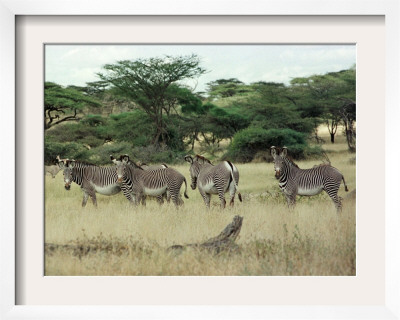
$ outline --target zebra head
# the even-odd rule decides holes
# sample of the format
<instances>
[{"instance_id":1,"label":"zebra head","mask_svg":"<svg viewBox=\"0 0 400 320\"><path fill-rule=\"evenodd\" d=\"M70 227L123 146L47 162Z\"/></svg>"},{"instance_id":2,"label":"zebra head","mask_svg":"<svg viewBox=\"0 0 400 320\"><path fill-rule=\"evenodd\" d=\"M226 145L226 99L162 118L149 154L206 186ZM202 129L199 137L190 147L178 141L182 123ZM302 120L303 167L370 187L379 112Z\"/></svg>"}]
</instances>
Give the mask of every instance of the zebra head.
<instances>
[{"instance_id":1,"label":"zebra head","mask_svg":"<svg viewBox=\"0 0 400 320\"><path fill-rule=\"evenodd\" d=\"M189 170L191 178L191 186L192 190L195 190L197 186L197 178L200 171L200 165L198 161L194 161L191 155L186 155L184 159L191 164L191 165Z\"/></svg>"},{"instance_id":2,"label":"zebra head","mask_svg":"<svg viewBox=\"0 0 400 320\"><path fill-rule=\"evenodd\" d=\"M129 162L129 156L125 154L120 156L119 160L110 155L110 157L112 161L116 166L117 177L117 181L120 185L123 181L123 179L125 175L126 166Z\"/></svg>"},{"instance_id":3,"label":"zebra head","mask_svg":"<svg viewBox=\"0 0 400 320\"><path fill-rule=\"evenodd\" d=\"M271 150L271 154L273 158L275 174L276 179L280 179L281 176L285 165L285 159L287 155L287 148L285 147L284 146L280 152L279 151L275 146L273 146L269 149Z\"/></svg>"},{"instance_id":4,"label":"zebra head","mask_svg":"<svg viewBox=\"0 0 400 320\"><path fill-rule=\"evenodd\" d=\"M186 155L184 159L191 164L189 171L190 171L191 178L192 184L191 182L191 187L194 191L195 190L197 185L197 179L200 171L202 167L205 163L211 163L209 160L197 154L194 160L191 155Z\"/></svg>"},{"instance_id":5,"label":"zebra head","mask_svg":"<svg viewBox=\"0 0 400 320\"><path fill-rule=\"evenodd\" d=\"M64 160L60 160L58 164L59 166L63 171L65 187L66 190L70 190L71 184L73 180L73 176L72 171L75 166L75 160L62 159Z\"/></svg>"}]
</instances>

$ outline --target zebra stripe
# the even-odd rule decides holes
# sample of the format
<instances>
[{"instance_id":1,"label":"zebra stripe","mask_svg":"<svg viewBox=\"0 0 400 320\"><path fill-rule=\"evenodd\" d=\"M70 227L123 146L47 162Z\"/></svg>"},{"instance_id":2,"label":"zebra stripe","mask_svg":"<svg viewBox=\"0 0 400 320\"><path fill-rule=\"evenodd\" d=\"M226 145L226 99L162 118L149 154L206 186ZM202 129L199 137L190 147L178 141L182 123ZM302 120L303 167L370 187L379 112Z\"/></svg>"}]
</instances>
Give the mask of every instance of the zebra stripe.
<instances>
[{"instance_id":1,"label":"zebra stripe","mask_svg":"<svg viewBox=\"0 0 400 320\"><path fill-rule=\"evenodd\" d=\"M97 206L96 192L105 195L114 195L120 192L121 188L117 182L117 175L113 167L101 167L72 160L59 161L59 165L63 170L65 186L66 190L69 190L72 182L74 182L80 186L84 194L83 196L82 207L86 206L88 198L91 197L94 205Z\"/></svg>"},{"instance_id":2,"label":"zebra stripe","mask_svg":"<svg viewBox=\"0 0 400 320\"><path fill-rule=\"evenodd\" d=\"M230 161L225 161L215 166L208 160L201 156L197 155L194 160L191 156L185 156L185 160L191 164L190 169L189 168L192 182L190 187L194 190L198 186L199 191L202 196L205 203L208 208L210 207L211 194L218 194L221 204L221 209L226 207L225 193L229 191L230 195L230 205L233 207L236 191L238 191L239 173L236 167ZM240 192L238 192L239 201L242 201Z\"/></svg>"},{"instance_id":3,"label":"zebra stripe","mask_svg":"<svg viewBox=\"0 0 400 320\"><path fill-rule=\"evenodd\" d=\"M341 183L343 181L346 193L348 189L343 176L339 170L327 164L319 165L309 169L301 169L290 159L286 157L287 153L287 149L283 148L281 152L277 151L275 147L271 147L271 154L274 160L275 177L279 180L279 187L285 195L289 207L294 207L296 200L296 195L310 196L318 194L324 190L332 200L338 212L341 211L342 207L341 199L338 195L338 191Z\"/></svg>"}]
</instances>

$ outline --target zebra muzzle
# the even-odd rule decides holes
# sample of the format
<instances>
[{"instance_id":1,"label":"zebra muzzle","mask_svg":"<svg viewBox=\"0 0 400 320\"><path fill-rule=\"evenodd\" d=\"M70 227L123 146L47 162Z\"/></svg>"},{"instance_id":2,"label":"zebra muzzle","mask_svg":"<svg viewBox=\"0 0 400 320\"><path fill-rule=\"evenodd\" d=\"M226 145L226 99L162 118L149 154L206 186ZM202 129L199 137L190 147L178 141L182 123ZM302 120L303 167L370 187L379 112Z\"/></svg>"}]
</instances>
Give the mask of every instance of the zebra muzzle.
<instances>
[{"instance_id":1,"label":"zebra muzzle","mask_svg":"<svg viewBox=\"0 0 400 320\"><path fill-rule=\"evenodd\" d=\"M281 174L280 175L280 170L276 170L275 173L276 180L277 179L279 179Z\"/></svg>"},{"instance_id":2,"label":"zebra muzzle","mask_svg":"<svg viewBox=\"0 0 400 320\"><path fill-rule=\"evenodd\" d=\"M69 183L67 184L65 184L65 188L66 190L70 190L70 186L71 187Z\"/></svg>"},{"instance_id":3,"label":"zebra muzzle","mask_svg":"<svg viewBox=\"0 0 400 320\"><path fill-rule=\"evenodd\" d=\"M122 177L118 177L117 180L117 181L120 185L123 181Z\"/></svg>"}]
</instances>

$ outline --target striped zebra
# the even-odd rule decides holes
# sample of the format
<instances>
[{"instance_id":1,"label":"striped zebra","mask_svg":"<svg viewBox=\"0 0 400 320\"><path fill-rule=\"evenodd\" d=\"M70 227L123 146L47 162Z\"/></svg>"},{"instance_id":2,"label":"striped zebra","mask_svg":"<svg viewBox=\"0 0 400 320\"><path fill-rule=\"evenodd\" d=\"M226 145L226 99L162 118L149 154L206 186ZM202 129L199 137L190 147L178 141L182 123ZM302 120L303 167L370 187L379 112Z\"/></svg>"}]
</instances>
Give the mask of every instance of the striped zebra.
<instances>
[{"instance_id":1,"label":"striped zebra","mask_svg":"<svg viewBox=\"0 0 400 320\"><path fill-rule=\"evenodd\" d=\"M348 190L344 177L338 170L330 165L326 164L319 165L309 169L300 169L291 159L287 157L287 148L283 147L281 151L272 145L271 149L271 153L274 163L275 176L279 181L279 186L286 198L289 207L294 207L296 202L296 195L307 196L311 196L319 194L324 190L330 197L334 203L337 211L341 211L342 207L341 199L338 195L338 192L342 179L344 184L346 193Z\"/></svg>"},{"instance_id":2,"label":"striped zebra","mask_svg":"<svg viewBox=\"0 0 400 320\"><path fill-rule=\"evenodd\" d=\"M127 164L135 168L143 170L151 170L164 169L169 167L165 163L158 165L148 165L145 163L140 162L142 161L135 162L129 159L129 157L127 154L123 154L125 155L120 155L119 160L117 160L113 155L109 155L111 160L114 164L117 164L117 161L121 161L122 161L125 156L128 160ZM165 193L161 195L158 195L155 197L160 205L164 203L164 199L166 199L168 203L170 202L170 198L171 198L169 193L167 189ZM124 185L121 185L122 189L125 194L126 198L132 203L134 202L133 198L129 192L126 190ZM141 202L144 206L146 203L146 196L141 197Z\"/></svg>"},{"instance_id":3,"label":"striped zebra","mask_svg":"<svg viewBox=\"0 0 400 320\"><path fill-rule=\"evenodd\" d=\"M74 182L80 186L83 192L82 208L86 206L88 198L91 197L93 204L97 207L96 193L110 196L119 193L121 190L119 183L117 181L117 175L114 168L112 166L108 167L103 167L87 164L73 160L64 159L64 160L59 161L59 167L63 170L65 187L66 190L70 190L71 183Z\"/></svg>"},{"instance_id":4,"label":"striped zebra","mask_svg":"<svg viewBox=\"0 0 400 320\"><path fill-rule=\"evenodd\" d=\"M163 168L151 170L145 170L129 164L129 155L122 155L119 160L112 157L112 160L116 166L115 171L122 189L131 198L127 199L137 205L141 203L145 206L145 196L156 196L161 205L162 195L167 192L168 198L170 197L175 205L175 206L179 206L183 204L180 194L180 189L184 181L185 185L184 195L188 199L187 190L187 183L184 176L174 169L170 168Z\"/></svg>"},{"instance_id":5,"label":"striped zebra","mask_svg":"<svg viewBox=\"0 0 400 320\"><path fill-rule=\"evenodd\" d=\"M239 172L235 166L229 161L224 161L215 166L207 159L197 154L194 159L188 154L184 159L191 164L189 171L191 176L191 187L194 191L197 186L208 209L210 206L211 194L218 194L221 204L221 209L226 207L225 193L229 190L230 196L230 206L234 206L234 198L237 190L239 200L242 201L241 195L238 189L239 176Z\"/></svg>"}]
</instances>

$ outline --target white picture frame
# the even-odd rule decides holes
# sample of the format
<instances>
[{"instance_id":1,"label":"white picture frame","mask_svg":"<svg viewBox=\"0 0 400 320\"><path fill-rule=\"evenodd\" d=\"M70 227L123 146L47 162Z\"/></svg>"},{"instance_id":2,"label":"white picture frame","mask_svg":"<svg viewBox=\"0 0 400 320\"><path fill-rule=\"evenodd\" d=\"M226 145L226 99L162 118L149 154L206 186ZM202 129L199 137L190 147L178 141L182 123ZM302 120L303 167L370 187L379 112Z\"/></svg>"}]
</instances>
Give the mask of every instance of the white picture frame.
<instances>
[{"instance_id":1,"label":"white picture frame","mask_svg":"<svg viewBox=\"0 0 400 320\"><path fill-rule=\"evenodd\" d=\"M396 148L399 135L396 131L396 121L400 120L399 113L399 55L399 5L396 1L380 0L361 1L352 0L340 1L330 0L324 1L313 0L292 2L288 0L264 1L255 1L250 4L243 1L221 1L217 2L195 1L170 1L166 2L150 1L143 2L125 1L108 1L101 6L96 5L97 1L80 1L62 0L58 1L0 0L0 36L1 50L0 67L1 112L0 123L2 151L0 157L0 168L8 168L1 171L1 199L2 204L1 225L1 318L8 319L20 318L27 319L31 318L50 319L62 318L85 319L103 318L107 319L128 318L216 318L220 319L231 318L273 318L288 319L302 318L361 319L365 318L386 319L399 319L399 231L399 205L396 201L400 188L395 182L400 176L397 161L399 154ZM184 306L180 305L168 306L24 306L15 305L15 192L16 188L15 181L15 136L9 134L15 130L15 17L19 15L124 15L128 14L141 15L326 15L385 15L386 31L386 153L385 157L386 177L386 203L385 207L386 219L386 259L385 304L365 306L236 306ZM376 156L379 161L379 155L371 152L372 156Z\"/></svg>"}]
</instances>

